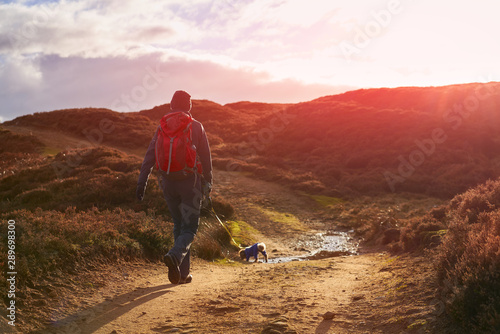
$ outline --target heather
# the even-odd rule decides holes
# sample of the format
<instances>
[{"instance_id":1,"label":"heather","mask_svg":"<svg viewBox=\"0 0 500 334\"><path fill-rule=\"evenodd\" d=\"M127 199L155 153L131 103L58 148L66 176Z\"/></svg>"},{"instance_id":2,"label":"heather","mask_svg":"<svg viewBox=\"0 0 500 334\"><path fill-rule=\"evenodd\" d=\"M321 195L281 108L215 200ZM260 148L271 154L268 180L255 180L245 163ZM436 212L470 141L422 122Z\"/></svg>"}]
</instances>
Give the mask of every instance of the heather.
<instances>
[{"instance_id":1,"label":"heather","mask_svg":"<svg viewBox=\"0 0 500 334\"><path fill-rule=\"evenodd\" d=\"M500 180L488 182L455 197L450 204L451 220L448 231L439 250L438 277L441 289L441 296L445 301L448 314L459 326L463 331L476 333L495 332L500 331L500 184Z\"/></svg>"},{"instance_id":2,"label":"heather","mask_svg":"<svg viewBox=\"0 0 500 334\"><path fill-rule=\"evenodd\" d=\"M135 197L135 190L140 164L140 159L117 150L102 146L60 152L56 155L38 159L36 164L29 163L17 172L0 179L0 189L3 243L3 252L7 244L6 235L8 219L16 221L16 249L19 286L33 286L36 282L54 275L75 274L96 262L105 263L136 260L159 261L173 243L171 218L159 187L155 172L149 180L145 201L139 202ZM208 260L223 257L224 250L231 247L225 229L212 217L205 212L200 228L199 237L193 246L194 255ZM222 217L230 218L233 213L230 203L214 198L214 206Z\"/></svg>"},{"instance_id":3,"label":"heather","mask_svg":"<svg viewBox=\"0 0 500 334\"><path fill-rule=\"evenodd\" d=\"M500 286L500 172L498 165L500 124L497 113L500 102L497 83L440 87L361 90L296 104L276 104L241 102L222 105L205 100L194 100L192 115L203 123L209 137L215 169L214 208L240 244L252 244L255 236L269 232L252 230L252 220L269 211L255 210L256 217L244 222L231 204L235 199L218 191L218 184L235 191L224 176L246 176L284 185L287 190L316 201L317 206L311 205L312 215L301 219L308 222L323 221L332 230L351 231L366 247L396 255L423 256L435 265L436 298L443 304L443 318L455 332L499 332ZM150 177L144 201L136 201L135 188L142 159L160 118L171 107L166 104L147 110L122 114L106 109L71 109L27 115L5 123L0 130L0 198L1 232L4 237L9 219L16 221L16 247L19 287L33 288L43 281L58 277L75 277L102 264L142 261L158 261L172 244L172 222L154 171ZM227 231L208 211L204 211L192 251L196 257L209 261L234 255L236 250ZM254 209L270 202L254 203L252 195L243 188L236 192ZM489 92L473 106L467 104L478 90ZM0 251L5 252L5 236ZM274 225L279 225L279 218L274 217Z\"/></svg>"}]
</instances>

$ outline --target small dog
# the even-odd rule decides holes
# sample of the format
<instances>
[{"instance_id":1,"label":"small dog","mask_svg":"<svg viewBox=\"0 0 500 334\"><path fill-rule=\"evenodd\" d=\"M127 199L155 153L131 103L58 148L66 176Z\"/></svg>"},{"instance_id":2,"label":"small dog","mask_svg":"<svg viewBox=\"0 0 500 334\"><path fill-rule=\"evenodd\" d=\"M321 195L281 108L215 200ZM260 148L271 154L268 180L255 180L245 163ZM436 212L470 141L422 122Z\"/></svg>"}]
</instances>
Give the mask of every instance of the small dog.
<instances>
[{"instance_id":1,"label":"small dog","mask_svg":"<svg viewBox=\"0 0 500 334\"><path fill-rule=\"evenodd\" d=\"M256 243L253 245L240 250L239 254L242 260L244 260L249 261L250 257L254 256L255 260L254 262L258 262L258 256L259 252L263 254L266 264L268 261L268 256L266 252L266 247L264 243Z\"/></svg>"}]
</instances>

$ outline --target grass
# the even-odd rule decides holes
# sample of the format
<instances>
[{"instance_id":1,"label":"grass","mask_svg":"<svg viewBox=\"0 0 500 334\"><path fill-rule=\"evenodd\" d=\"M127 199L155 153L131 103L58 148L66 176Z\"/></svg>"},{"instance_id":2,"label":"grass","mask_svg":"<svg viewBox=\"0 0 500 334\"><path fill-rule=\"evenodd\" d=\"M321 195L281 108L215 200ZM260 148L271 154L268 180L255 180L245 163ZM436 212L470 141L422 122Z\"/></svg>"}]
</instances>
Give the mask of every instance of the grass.
<instances>
[{"instance_id":1,"label":"grass","mask_svg":"<svg viewBox=\"0 0 500 334\"><path fill-rule=\"evenodd\" d=\"M33 211L19 210L1 215L2 220L0 228L5 239L8 220L12 219L16 221L16 268L18 273L17 280L18 287L32 286L48 278L56 272L65 273L70 273L83 269L88 265L97 262L108 262L120 259L129 260L136 259L159 260L166 250L173 244L172 232L172 225L160 217L149 214L127 210L116 209L112 211L95 208L83 211L77 211L73 208L69 208L64 212L37 209ZM7 244L7 240L2 240L2 248Z\"/></svg>"},{"instance_id":2,"label":"grass","mask_svg":"<svg viewBox=\"0 0 500 334\"><path fill-rule=\"evenodd\" d=\"M227 258L219 258L221 259L216 259L213 261L214 263L226 266L231 266L238 267L244 265L245 263L239 261L235 261Z\"/></svg>"},{"instance_id":3,"label":"grass","mask_svg":"<svg viewBox=\"0 0 500 334\"><path fill-rule=\"evenodd\" d=\"M345 200L341 198L328 196L324 195L311 195L306 193L302 193L306 196L314 200L323 207L326 208L332 208L340 204L346 203L345 202Z\"/></svg>"},{"instance_id":4,"label":"grass","mask_svg":"<svg viewBox=\"0 0 500 334\"><path fill-rule=\"evenodd\" d=\"M210 261L219 260L230 256L230 254L235 254L238 249L237 245L234 245L231 239L231 236L225 227L221 225L219 221L213 218L201 218L200 225L192 247L193 254L198 257Z\"/></svg>"},{"instance_id":5,"label":"grass","mask_svg":"<svg viewBox=\"0 0 500 334\"><path fill-rule=\"evenodd\" d=\"M499 125L490 121L496 114L500 100L500 95L496 93L481 102L482 117L469 118L460 128L450 130L450 125L440 114L457 105L462 106L466 97L474 96L475 91L489 86L493 92L498 90L498 83L440 87L361 90L292 105L254 104L233 104L224 106L208 101L193 101L193 116L203 123L213 145L214 162L220 169L231 170L232 162L240 170L261 178L286 185L293 189L336 198L358 197L367 194L371 195L415 193L447 199L490 178L500 176L499 170L483 159L493 159L498 155ZM60 132L79 141L119 147L130 152L144 152L161 116L170 109L167 104L143 112L122 114L105 109L86 108L62 110L26 115L4 123L4 126L19 127L55 133ZM408 179L399 177L400 157L407 159L416 148L415 138L428 139L433 130L442 127L449 138L435 149L440 153L429 155ZM262 139L263 130L272 130L275 125L284 130L275 132L268 141ZM25 150L37 151L38 144L24 137ZM316 198L322 205L329 206L336 203L334 199Z\"/></svg>"},{"instance_id":6,"label":"grass","mask_svg":"<svg viewBox=\"0 0 500 334\"><path fill-rule=\"evenodd\" d=\"M259 231L244 221L238 220L233 221L227 221L228 228L232 235L235 241L240 245L244 245L248 246L256 242L255 236L259 234Z\"/></svg>"},{"instance_id":7,"label":"grass","mask_svg":"<svg viewBox=\"0 0 500 334\"><path fill-rule=\"evenodd\" d=\"M412 323L409 325L408 325L407 329L412 330L416 330L426 325L427 325L427 320L423 319L417 319Z\"/></svg>"},{"instance_id":8,"label":"grass","mask_svg":"<svg viewBox=\"0 0 500 334\"><path fill-rule=\"evenodd\" d=\"M295 215L288 213L279 212L274 210L266 209L268 208L257 207L259 211L266 215L269 219L276 223L281 224L290 229L300 232L305 232L309 230L307 226L300 221Z\"/></svg>"},{"instance_id":9,"label":"grass","mask_svg":"<svg viewBox=\"0 0 500 334\"><path fill-rule=\"evenodd\" d=\"M245 174L280 183L309 194L336 224L354 229L368 241L378 245L387 244L392 251L419 251L443 243L436 251L442 256L438 276L450 316L469 330L500 329L499 263L498 258L500 227L500 184L490 182L470 191L464 190L499 175L499 169L487 162L498 156L499 126L486 117L471 118L458 129L453 131L427 110L441 112L463 102L475 87L468 85L446 88L375 90L363 90L290 106L285 131L274 134L273 139L256 148L248 142L259 137L259 130L267 128L275 116L270 105L264 105L264 112L252 111L252 104L240 110L201 101L194 103L193 113L205 126L214 146L215 160L223 170L235 164ZM155 177L151 177L144 202L138 203L134 197L140 159L109 148L80 149L57 153L57 143L65 147L67 143L56 134L61 130L76 142L89 140L83 132L102 133L102 145L126 146L128 152L143 152L150 140L158 119L169 107L165 105L146 113L125 115L102 109L64 110L21 117L10 123L54 134L55 142L43 143L35 136L17 135L0 128L0 212L2 216L1 235L5 235L5 221L12 218L19 222L19 286L30 284L55 272L68 273L93 261L115 261L122 258L156 259L171 242L169 233L161 228L169 225L169 215ZM415 138L426 138L436 127L444 127L449 138L411 176L395 184L397 194L391 193L384 173L388 171L397 176L399 168L398 155L407 158L415 146ZM193 249L197 256L207 259L224 258L231 250L228 235L217 221L204 218ZM259 211L280 227L299 232L308 230L295 215L256 206ZM228 223L232 233L241 244L250 244L259 232L243 221L233 220ZM482 113L487 116L496 115L500 94L482 102ZM428 96L448 96L445 105L420 105ZM228 203L219 203L216 212L229 220L233 209ZM55 172L54 165L69 166L62 175ZM113 131L101 122L111 120ZM5 255L5 239L0 250ZM6 282L0 273L0 285ZM463 192L449 202L449 198Z\"/></svg>"},{"instance_id":10,"label":"grass","mask_svg":"<svg viewBox=\"0 0 500 334\"><path fill-rule=\"evenodd\" d=\"M44 148L44 144L36 137L32 135L21 135L15 134L8 130L6 130L0 127L0 154L8 152L11 153L40 153Z\"/></svg>"},{"instance_id":11,"label":"grass","mask_svg":"<svg viewBox=\"0 0 500 334\"><path fill-rule=\"evenodd\" d=\"M69 151L45 158L42 163L34 166L29 165L15 173L0 179L0 212L6 212L23 209L33 210L40 208L47 210L57 210L63 212L69 207L74 207L78 210L86 210L94 207L111 210L118 207L124 209L132 209L136 211L145 211L152 208L156 213L169 215L156 178L152 175L148 184L145 200L138 203L135 197L135 190L140 164L140 160L122 152L108 148L101 147L93 149L84 149ZM59 166L64 173L56 173Z\"/></svg>"},{"instance_id":12,"label":"grass","mask_svg":"<svg viewBox=\"0 0 500 334\"><path fill-rule=\"evenodd\" d=\"M49 156L53 155L57 155L60 151L59 149L50 147L44 147L43 152L42 150L42 155Z\"/></svg>"}]
</instances>

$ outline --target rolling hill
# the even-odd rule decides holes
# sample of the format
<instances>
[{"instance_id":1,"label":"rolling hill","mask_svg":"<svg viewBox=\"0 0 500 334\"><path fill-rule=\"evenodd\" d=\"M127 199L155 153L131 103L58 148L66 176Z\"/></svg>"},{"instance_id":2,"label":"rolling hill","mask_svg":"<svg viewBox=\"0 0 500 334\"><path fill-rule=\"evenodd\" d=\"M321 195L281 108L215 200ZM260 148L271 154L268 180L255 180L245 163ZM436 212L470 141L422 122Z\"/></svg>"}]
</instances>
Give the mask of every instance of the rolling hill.
<instances>
[{"instance_id":1,"label":"rolling hill","mask_svg":"<svg viewBox=\"0 0 500 334\"><path fill-rule=\"evenodd\" d=\"M500 177L500 83L489 83L431 87L406 87L390 89L363 89L292 105L243 102L222 105L206 100L194 100L192 114L205 125L212 146L215 166L221 169L251 172L258 177L279 182L304 191L339 196L373 195L390 192L408 192L448 198L488 179ZM121 114L105 109L84 109L62 110L23 116L2 124L5 129L47 130L71 135L92 145L107 145L141 156L145 150L159 120L170 108L165 104L149 110L125 114Z\"/></svg>"},{"instance_id":2,"label":"rolling hill","mask_svg":"<svg viewBox=\"0 0 500 334\"><path fill-rule=\"evenodd\" d=\"M434 274L451 319L464 329L498 328L498 271L500 182L487 180L500 178L500 83L418 88L414 87L359 90L296 104L274 104L243 102L222 105L206 100L193 100L193 116L202 122L208 134L218 175L231 174L226 171L240 171L243 175L280 183L293 193L321 206L308 209L308 223L316 216L332 228L353 229L368 242L395 252L409 252L438 247L434 254L440 269ZM18 286L22 305L29 309L40 303L38 291L46 291L42 282L58 281L61 287L68 286L67 277L98 267L104 262L115 266L117 261L157 261L172 243L171 224L156 178L151 178L144 203L134 199L136 181L142 158L160 119L170 108L165 104L151 109L128 113L96 108L58 110L22 116L0 125L0 210L2 231L6 232L8 219L16 220L18 267ZM210 260L224 257L232 251L226 230L213 218L205 216L192 252L198 257ZM215 192L214 205L221 216L229 219L235 211L231 204L234 188L229 180L216 180L214 185L223 184L229 195ZM255 231L255 227L238 217L228 223L234 234ZM262 199L255 204L246 189L238 189L242 201L249 201L257 209L269 199ZM44 315L21 314L35 327L45 323ZM291 220L288 214L280 213L271 217L273 226L277 219ZM0 287L6 287L6 279L1 274ZM6 238L0 248L6 254ZM264 188L258 196L267 197Z\"/></svg>"}]
</instances>

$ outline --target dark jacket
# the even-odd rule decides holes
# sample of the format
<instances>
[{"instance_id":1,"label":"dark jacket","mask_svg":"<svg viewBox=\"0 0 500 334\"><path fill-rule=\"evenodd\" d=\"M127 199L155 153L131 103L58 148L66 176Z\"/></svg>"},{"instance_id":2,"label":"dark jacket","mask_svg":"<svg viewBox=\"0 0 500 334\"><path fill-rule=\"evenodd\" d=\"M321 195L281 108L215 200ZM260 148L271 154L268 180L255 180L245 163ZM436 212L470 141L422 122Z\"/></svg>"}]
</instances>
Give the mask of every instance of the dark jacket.
<instances>
[{"instance_id":1,"label":"dark jacket","mask_svg":"<svg viewBox=\"0 0 500 334\"><path fill-rule=\"evenodd\" d=\"M251 246L247 247L244 251L245 251L246 261L249 261L250 257L254 257L257 261L259 252L260 252L262 253L265 258L267 259L267 254L265 250L261 252L258 247L259 243L256 243Z\"/></svg>"},{"instance_id":2,"label":"dark jacket","mask_svg":"<svg viewBox=\"0 0 500 334\"><path fill-rule=\"evenodd\" d=\"M202 124L196 120L194 120L192 126L192 139L193 143L197 149L197 153L201 161L203 172L203 182L207 182L212 183L212 165L210 148L206 134ZM158 128L153 138L150 143L142 164L138 181L138 187L145 188L149 177L155 164L155 147L158 134Z\"/></svg>"}]
</instances>

